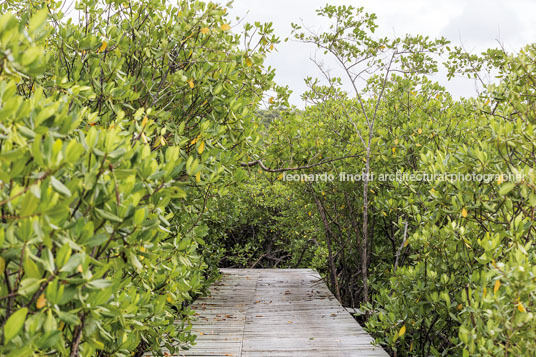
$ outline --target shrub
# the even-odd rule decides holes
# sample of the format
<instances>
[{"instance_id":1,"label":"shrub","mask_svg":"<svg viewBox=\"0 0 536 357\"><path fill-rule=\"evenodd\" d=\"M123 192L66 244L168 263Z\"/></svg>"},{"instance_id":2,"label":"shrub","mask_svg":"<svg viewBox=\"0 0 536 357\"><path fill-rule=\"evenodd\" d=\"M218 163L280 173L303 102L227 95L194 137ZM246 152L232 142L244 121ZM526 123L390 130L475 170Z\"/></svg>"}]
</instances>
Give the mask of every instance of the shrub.
<instances>
[{"instance_id":1,"label":"shrub","mask_svg":"<svg viewBox=\"0 0 536 357\"><path fill-rule=\"evenodd\" d=\"M259 25L261 49L237 49L241 36L230 33L224 7L200 2L181 2L177 8L155 1L108 2L82 1L77 5L85 20L76 24L62 15L59 2L31 3L10 1L1 5L6 12L0 19L0 167L0 272L3 278L0 284L1 355L24 355L35 353L56 353L62 355L140 355L148 349L159 355L165 350L174 351L191 342L188 303L206 287L215 273L214 259L201 249L208 231L203 216L213 197L223 194L219 188L235 179L221 175L225 171L232 173L246 143L255 139L255 127L251 114L266 88L270 88L272 73L264 71L262 60L270 45L276 42L269 25ZM247 25L244 36L251 37L252 26Z\"/></svg>"}]
</instances>

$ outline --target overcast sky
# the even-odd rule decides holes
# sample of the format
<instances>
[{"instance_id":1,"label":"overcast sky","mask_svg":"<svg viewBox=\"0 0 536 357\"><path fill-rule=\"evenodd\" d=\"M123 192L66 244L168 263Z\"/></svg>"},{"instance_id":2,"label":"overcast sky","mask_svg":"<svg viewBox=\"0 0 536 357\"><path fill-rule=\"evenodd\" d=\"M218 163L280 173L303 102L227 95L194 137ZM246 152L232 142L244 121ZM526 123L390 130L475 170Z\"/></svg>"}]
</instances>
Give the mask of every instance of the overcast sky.
<instances>
[{"instance_id":1,"label":"overcast sky","mask_svg":"<svg viewBox=\"0 0 536 357\"><path fill-rule=\"evenodd\" d=\"M378 17L378 34L402 36L406 33L428 35L432 37L446 36L453 44L460 44L460 38L467 51L479 52L489 47L496 47L499 39L509 51L518 49L524 45L536 41L536 0L369 0L235 0L230 12L234 21L236 16L245 17L247 22L273 22L277 35L282 39L290 36L290 22L302 23L310 28L318 29L327 28L326 23L321 22L314 11L325 4L363 6L366 11L375 13ZM309 58L315 54L315 47L290 40L277 46L275 51L267 58L267 64L275 68L277 73L276 80L280 85L288 85L294 92L290 99L292 103L301 107L300 95L305 89L303 79L308 76L319 76L318 70ZM438 76L438 80L457 96L471 96L475 94L474 81L459 79L449 83Z\"/></svg>"}]
</instances>

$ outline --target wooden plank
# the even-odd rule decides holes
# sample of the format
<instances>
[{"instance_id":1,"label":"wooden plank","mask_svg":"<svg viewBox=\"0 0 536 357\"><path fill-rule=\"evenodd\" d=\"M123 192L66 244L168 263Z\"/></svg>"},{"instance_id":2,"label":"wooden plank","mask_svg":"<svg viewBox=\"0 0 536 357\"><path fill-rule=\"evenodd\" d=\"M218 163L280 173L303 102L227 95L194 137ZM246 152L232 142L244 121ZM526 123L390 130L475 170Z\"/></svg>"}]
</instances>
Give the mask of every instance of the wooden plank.
<instances>
[{"instance_id":1,"label":"wooden plank","mask_svg":"<svg viewBox=\"0 0 536 357\"><path fill-rule=\"evenodd\" d=\"M388 356L384 350L371 344L373 340L344 308L337 301L315 271L307 269L222 269L222 279L211 287L211 295L198 300L193 306L197 316L193 326L193 331L197 336L196 345L189 350L182 351L179 356L245 356L250 357L273 356Z\"/></svg>"}]
</instances>

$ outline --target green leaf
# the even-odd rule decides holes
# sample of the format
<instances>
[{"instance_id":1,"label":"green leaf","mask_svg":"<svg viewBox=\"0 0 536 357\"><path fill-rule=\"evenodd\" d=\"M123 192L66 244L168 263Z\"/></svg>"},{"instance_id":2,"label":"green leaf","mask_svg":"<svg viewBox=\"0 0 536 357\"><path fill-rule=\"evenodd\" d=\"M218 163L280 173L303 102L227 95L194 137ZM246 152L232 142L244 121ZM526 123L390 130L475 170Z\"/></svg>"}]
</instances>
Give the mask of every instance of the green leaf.
<instances>
[{"instance_id":1,"label":"green leaf","mask_svg":"<svg viewBox=\"0 0 536 357\"><path fill-rule=\"evenodd\" d=\"M36 135L32 144L31 151L32 149L32 155L37 164L41 167L45 167L43 159L44 161L43 155L41 149L41 142L42 136L40 135Z\"/></svg>"},{"instance_id":2,"label":"green leaf","mask_svg":"<svg viewBox=\"0 0 536 357\"><path fill-rule=\"evenodd\" d=\"M53 176L51 178L51 183L55 191L68 197L72 196L71 195L71 193L69 189L62 183Z\"/></svg>"},{"instance_id":3,"label":"green leaf","mask_svg":"<svg viewBox=\"0 0 536 357\"><path fill-rule=\"evenodd\" d=\"M23 296L29 296L33 294L37 291L40 286L42 279L32 278L26 278L21 281L18 291L19 294Z\"/></svg>"},{"instance_id":4,"label":"green leaf","mask_svg":"<svg viewBox=\"0 0 536 357\"><path fill-rule=\"evenodd\" d=\"M43 7L41 10L37 11L35 15L33 16L29 22L29 28L32 33L34 33L37 31L44 25L48 15L48 12L47 7Z\"/></svg>"},{"instance_id":5,"label":"green leaf","mask_svg":"<svg viewBox=\"0 0 536 357\"><path fill-rule=\"evenodd\" d=\"M26 252L25 257L23 264L24 270L25 275L30 278L40 279L42 276L42 274L39 269L37 265L29 256L28 252Z\"/></svg>"},{"instance_id":6,"label":"green leaf","mask_svg":"<svg viewBox=\"0 0 536 357\"><path fill-rule=\"evenodd\" d=\"M28 309L26 308L22 308L11 315L6 322L4 326L4 344L8 343L12 338L18 335L22 328L27 315Z\"/></svg>"},{"instance_id":7,"label":"green leaf","mask_svg":"<svg viewBox=\"0 0 536 357\"><path fill-rule=\"evenodd\" d=\"M23 58L21 62L22 65L26 66L31 64L36 60L42 55L42 51L41 48L37 47L33 47L28 49L27 49L24 54Z\"/></svg>"},{"instance_id":8,"label":"green leaf","mask_svg":"<svg viewBox=\"0 0 536 357\"><path fill-rule=\"evenodd\" d=\"M78 266L83 263L84 259L84 255L80 253L79 253L72 255L68 261L59 271L64 272L73 273Z\"/></svg>"},{"instance_id":9,"label":"green leaf","mask_svg":"<svg viewBox=\"0 0 536 357\"><path fill-rule=\"evenodd\" d=\"M96 207L96 211L101 218L109 220L114 222L118 222L118 223L122 222L122 219L119 217L110 212L97 208Z\"/></svg>"},{"instance_id":10,"label":"green leaf","mask_svg":"<svg viewBox=\"0 0 536 357\"><path fill-rule=\"evenodd\" d=\"M102 279L97 279L92 281L91 281L86 284L88 288L95 289L104 289L110 286L111 286L112 282L110 280Z\"/></svg>"},{"instance_id":11,"label":"green leaf","mask_svg":"<svg viewBox=\"0 0 536 357\"><path fill-rule=\"evenodd\" d=\"M0 276L4 276L3 275L5 268L5 260L4 258L0 256Z\"/></svg>"},{"instance_id":12,"label":"green leaf","mask_svg":"<svg viewBox=\"0 0 536 357\"><path fill-rule=\"evenodd\" d=\"M43 251L42 256L40 260L44 267L48 272L54 272L55 268L54 257L50 249L47 249Z\"/></svg>"},{"instance_id":13,"label":"green leaf","mask_svg":"<svg viewBox=\"0 0 536 357\"><path fill-rule=\"evenodd\" d=\"M0 153L0 160L13 161L17 159L21 156L26 152L26 148L22 147L18 147L18 148L5 152Z\"/></svg>"},{"instance_id":14,"label":"green leaf","mask_svg":"<svg viewBox=\"0 0 536 357\"><path fill-rule=\"evenodd\" d=\"M145 208L140 208L135 211L135 212L133 220L134 224L139 225L142 223L144 218L145 218L146 210Z\"/></svg>"},{"instance_id":15,"label":"green leaf","mask_svg":"<svg viewBox=\"0 0 536 357\"><path fill-rule=\"evenodd\" d=\"M132 265L136 270L136 271L140 272L143 270L143 266L139 261L136 255L132 252L130 252L130 261Z\"/></svg>"},{"instance_id":16,"label":"green leaf","mask_svg":"<svg viewBox=\"0 0 536 357\"><path fill-rule=\"evenodd\" d=\"M68 163L74 164L80 157L83 153L84 149L82 145L73 140L71 140L68 144L65 150L66 151L66 155L65 156Z\"/></svg>"},{"instance_id":17,"label":"green leaf","mask_svg":"<svg viewBox=\"0 0 536 357\"><path fill-rule=\"evenodd\" d=\"M504 196L506 195L515 188L515 184L510 182L503 184L500 189L499 192L500 195Z\"/></svg>"},{"instance_id":18,"label":"green leaf","mask_svg":"<svg viewBox=\"0 0 536 357\"><path fill-rule=\"evenodd\" d=\"M78 316L77 315L59 310L56 312L59 318L59 319L72 326L79 325L81 322Z\"/></svg>"},{"instance_id":19,"label":"green leaf","mask_svg":"<svg viewBox=\"0 0 536 357\"><path fill-rule=\"evenodd\" d=\"M55 263L56 261L56 266L60 268L63 267L71 255L72 251L72 250L69 243L64 243L62 247L57 251L56 256Z\"/></svg>"},{"instance_id":20,"label":"green leaf","mask_svg":"<svg viewBox=\"0 0 536 357\"><path fill-rule=\"evenodd\" d=\"M41 349L47 349L52 347L58 343L60 342L61 332L62 331L56 330L49 331L45 333L42 337L37 340L37 346Z\"/></svg>"},{"instance_id":21,"label":"green leaf","mask_svg":"<svg viewBox=\"0 0 536 357\"><path fill-rule=\"evenodd\" d=\"M33 192L27 192L22 199L20 215L24 217L32 215L38 207L39 203L39 199L37 198ZM28 237L24 237L25 241Z\"/></svg>"}]
</instances>

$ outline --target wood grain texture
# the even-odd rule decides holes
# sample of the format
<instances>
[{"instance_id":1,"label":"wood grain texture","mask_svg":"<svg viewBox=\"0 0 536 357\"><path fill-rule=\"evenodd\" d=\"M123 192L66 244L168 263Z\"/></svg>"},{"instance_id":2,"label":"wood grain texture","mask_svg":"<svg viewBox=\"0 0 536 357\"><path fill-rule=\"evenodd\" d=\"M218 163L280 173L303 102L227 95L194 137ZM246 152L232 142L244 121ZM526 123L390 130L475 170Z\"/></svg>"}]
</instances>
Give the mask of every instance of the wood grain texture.
<instances>
[{"instance_id":1,"label":"wood grain texture","mask_svg":"<svg viewBox=\"0 0 536 357\"><path fill-rule=\"evenodd\" d=\"M197 336L197 344L189 350L181 352L180 356L325 356L388 356L384 350L371 344L373 340L343 307L338 302L315 271L307 269L222 269L222 279L211 287L211 295L198 300L193 306L197 316L192 329Z\"/></svg>"}]
</instances>

